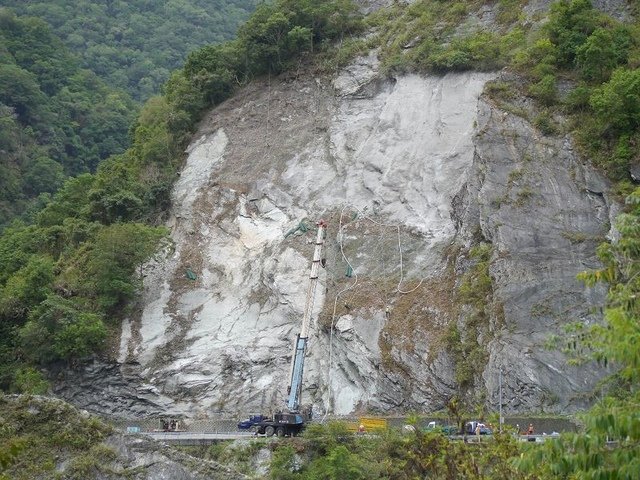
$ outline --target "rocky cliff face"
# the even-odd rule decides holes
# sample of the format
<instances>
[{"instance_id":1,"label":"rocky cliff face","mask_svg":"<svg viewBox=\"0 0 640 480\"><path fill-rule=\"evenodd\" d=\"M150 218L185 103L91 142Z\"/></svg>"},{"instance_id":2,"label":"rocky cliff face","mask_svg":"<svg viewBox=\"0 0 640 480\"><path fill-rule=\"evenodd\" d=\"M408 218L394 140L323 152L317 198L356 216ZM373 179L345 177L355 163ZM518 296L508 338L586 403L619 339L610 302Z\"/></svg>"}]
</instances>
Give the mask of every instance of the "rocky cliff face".
<instances>
[{"instance_id":1,"label":"rocky cliff face","mask_svg":"<svg viewBox=\"0 0 640 480\"><path fill-rule=\"evenodd\" d=\"M374 55L359 60L333 79L304 74L255 83L209 114L189 149L187 161L174 190L170 244L144 270L144 288L140 315L124 322L118 366L93 366L93 374L83 373L85 389L72 388L79 378L60 383L58 393L85 407L133 416L168 410L191 415L269 410L284 405L292 342L303 314L315 221L324 218L329 224L326 246L327 266L321 273L305 374L304 400L321 412L345 414L364 409L390 412L439 410L459 389L462 364L475 357L466 378L467 390L495 409L497 403L499 369L503 371L506 411L565 411L582 407L600 374L592 368L568 367L562 353L544 349L545 340L569 321L597 321L593 308L602 304L605 292L588 289L574 278L579 271L597 266L593 248L608 232L612 210L605 181L575 154L569 138L544 137L527 119L509 112L483 92L486 83L497 75L470 73L431 77L411 75L390 79L379 76ZM481 287L471 283L484 306L480 317L458 291L479 262L469 252L480 243L486 250L490 282ZM107 383L107 395L93 395L94 376Z\"/></svg>"}]
</instances>

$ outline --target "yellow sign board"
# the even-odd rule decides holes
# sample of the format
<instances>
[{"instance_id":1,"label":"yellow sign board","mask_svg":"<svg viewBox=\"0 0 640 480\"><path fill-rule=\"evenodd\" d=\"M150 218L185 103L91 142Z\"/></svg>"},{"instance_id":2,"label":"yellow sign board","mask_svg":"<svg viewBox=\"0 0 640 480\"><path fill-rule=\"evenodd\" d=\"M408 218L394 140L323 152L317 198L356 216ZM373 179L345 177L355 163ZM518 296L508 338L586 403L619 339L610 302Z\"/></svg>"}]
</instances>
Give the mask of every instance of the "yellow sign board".
<instances>
[{"instance_id":1,"label":"yellow sign board","mask_svg":"<svg viewBox=\"0 0 640 480\"><path fill-rule=\"evenodd\" d=\"M359 419L360 423L364 428L366 432L369 432L377 430L383 430L388 428L387 420L384 418L367 417L363 417Z\"/></svg>"}]
</instances>

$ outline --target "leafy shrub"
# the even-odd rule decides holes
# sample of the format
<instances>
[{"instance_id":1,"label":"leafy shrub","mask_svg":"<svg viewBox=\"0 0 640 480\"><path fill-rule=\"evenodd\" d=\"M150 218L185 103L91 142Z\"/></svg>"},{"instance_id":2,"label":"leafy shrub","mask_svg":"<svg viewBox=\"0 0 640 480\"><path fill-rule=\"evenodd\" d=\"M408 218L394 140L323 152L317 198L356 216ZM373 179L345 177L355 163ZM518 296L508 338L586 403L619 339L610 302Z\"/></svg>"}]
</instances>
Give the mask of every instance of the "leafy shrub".
<instances>
[{"instance_id":1,"label":"leafy shrub","mask_svg":"<svg viewBox=\"0 0 640 480\"><path fill-rule=\"evenodd\" d=\"M0 291L0 318L5 322L13 324L24 321L30 309L45 299L51 291L51 285L53 278L53 262L48 256L34 255L28 258L25 265L8 278L7 282Z\"/></svg>"},{"instance_id":2,"label":"leafy shrub","mask_svg":"<svg viewBox=\"0 0 640 480\"><path fill-rule=\"evenodd\" d=\"M529 86L528 90L529 94L535 97L543 104L548 106L554 104L557 98L556 79L553 74L548 74L543 76L541 80Z\"/></svg>"},{"instance_id":3,"label":"leafy shrub","mask_svg":"<svg viewBox=\"0 0 640 480\"><path fill-rule=\"evenodd\" d=\"M515 57L513 62L515 67L525 72L533 74L535 78L540 78L543 74L554 73L557 56L557 48L549 38L541 38L528 48L518 53Z\"/></svg>"},{"instance_id":4,"label":"leafy shrub","mask_svg":"<svg viewBox=\"0 0 640 480\"><path fill-rule=\"evenodd\" d=\"M557 133L558 129L550 113L546 109L539 114L535 118L533 123L535 127L539 129L544 135L552 135Z\"/></svg>"},{"instance_id":5,"label":"leafy shrub","mask_svg":"<svg viewBox=\"0 0 640 480\"><path fill-rule=\"evenodd\" d=\"M20 331L20 336L23 353L26 357L38 362L43 363L58 359L76 359L85 357L101 347L107 335L106 329L99 315L84 311L82 306L71 300L65 299L57 295L51 295L32 312L29 320Z\"/></svg>"},{"instance_id":6,"label":"leafy shrub","mask_svg":"<svg viewBox=\"0 0 640 480\"><path fill-rule=\"evenodd\" d=\"M552 4L549 21L546 27L550 40L557 48L556 63L560 66L569 67L573 65L578 50L598 26L599 12L593 8L590 0L560 0Z\"/></svg>"},{"instance_id":7,"label":"leafy shrub","mask_svg":"<svg viewBox=\"0 0 640 480\"><path fill-rule=\"evenodd\" d=\"M521 11L522 4L522 0L500 0L498 4L498 14L497 19L499 23L508 25L518 20L520 17L522 10Z\"/></svg>"},{"instance_id":8,"label":"leafy shrub","mask_svg":"<svg viewBox=\"0 0 640 480\"><path fill-rule=\"evenodd\" d=\"M580 83L574 88L570 91L564 100L565 105L572 111L579 112L583 112L590 107L589 101L591 96L592 90L590 87L583 83Z\"/></svg>"},{"instance_id":9,"label":"leafy shrub","mask_svg":"<svg viewBox=\"0 0 640 480\"><path fill-rule=\"evenodd\" d=\"M611 79L593 92L590 103L597 118L603 126L604 131L611 135L618 135L631 132L640 127L640 70L630 70L619 68L611 74Z\"/></svg>"},{"instance_id":10,"label":"leafy shrub","mask_svg":"<svg viewBox=\"0 0 640 480\"><path fill-rule=\"evenodd\" d=\"M598 82L602 82L607 80L612 72L617 66L624 65L627 61L632 41L631 34L626 26L619 26L615 28L605 28L599 27L586 39L584 43L576 48L576 64L583 77L587 80Z\"/></svg>"},{"instance_id":11,"label":"leafy shrub","mask_svg":"<svg viewBox=\"0 0 640 480\"><path fill-rule=\"evenodd\" d=\"M472 68L480 70L489 70L497 68L502 65L501 60L500 42L494 35L488 32L480 32L471 36L462 38L455 38L448 47L436 49L436 51L429 56L429 61L431 68L437 71L460 70L464 70Z\"/></svg>"},{"instance_id":12,"label":"leafy shrub","mask_svg":"<svg viewBox=\"0 0 640 480\"><path fill-rule=\"evenodd\" d=\"M49 389L49 384L44 377L41 372L31 367L24 367L16 370L14 378L13 385L17 392L21 393L37 395L45 395Z\"/></svg>"},{"instance_id":13,"label":"leafy shrub","mask_svg":"<svg viewBox=\"0 0 640 480\"><path fill-rule=\"evenodd\" d=\"M298 466L295 457L295 451L292 446L287 444L279 446L273 453L270 465L270 478L274 480L295 480L300 478L296 471Z\"/></svg>"}]
</instances>

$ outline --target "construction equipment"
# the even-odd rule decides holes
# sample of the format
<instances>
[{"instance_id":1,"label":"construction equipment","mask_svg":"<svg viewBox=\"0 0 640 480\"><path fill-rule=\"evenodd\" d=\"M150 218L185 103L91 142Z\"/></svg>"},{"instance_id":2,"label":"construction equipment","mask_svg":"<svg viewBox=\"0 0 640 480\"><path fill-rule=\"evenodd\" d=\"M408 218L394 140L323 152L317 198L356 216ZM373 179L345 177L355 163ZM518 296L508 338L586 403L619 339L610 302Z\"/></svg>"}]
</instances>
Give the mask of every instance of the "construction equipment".
<instances>
[{"instance_id":1,"label":"construction equipment","mask_svg":"<svg viewBox=\"0 0 640 480\"><path fill-rule=\"evenodd\" d=\"M287 391L287 412L276 413L272 418L267 418L255 424L256 433L271 436L275 434L279 436L290 435L294 436L304 428L304 423L311 419L311 409L301 409L302 382L303 378L305 355L307 347L310 324L314 301L314 296L318 278L319 268L323 266L322 249L325 237L326 223L321 219L317 224L318 229L315 244L310 276L302 322L301 329L294 342L289 385Z\"/></svg>"}]
</instances>

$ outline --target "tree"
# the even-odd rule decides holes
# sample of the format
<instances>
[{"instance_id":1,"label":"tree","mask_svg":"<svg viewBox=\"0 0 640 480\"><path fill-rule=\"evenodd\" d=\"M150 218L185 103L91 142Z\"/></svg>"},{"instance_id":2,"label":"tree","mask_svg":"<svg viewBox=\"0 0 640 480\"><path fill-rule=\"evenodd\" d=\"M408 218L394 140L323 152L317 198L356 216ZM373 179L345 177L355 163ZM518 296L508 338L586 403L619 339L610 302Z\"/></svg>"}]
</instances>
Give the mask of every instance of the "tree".
<instances>
[{"instance_id":1,"label":"tree","mask_svg":"<svg viewBox=\"0 0 640 480\"><path fill-rule=\"evenodd\" d=\"M46 108L47 102L44 93L41 91L37 82L36 76L14 64L0 64L0 100L3 104L13 108L18 118L22 123L29 124L40 125L51 121L51 114Z\"/></svg>"},{"instance_id":2,"label":"tree","mask_svg":"<svg viewBox=\"0 0 640 480\"><path fill-rule=\"evenodd\" d=\"M560 66L571 66L575 59L577 51L597 27L599 12L593 8L590 0L561 0L551 4L551 11L547 28L551 42L557 46L557 61Z\"/></svg>"},{"instance_id":3,"label":"tree","mask_svg":"<svg viewBox=\"0 0 640 480\"><path fill-rule=\"evenodd\" d=\"M159 93L160 88L169 77L171 71L181 67L188 53L209 44L218 44L233 38L239 25L246 20L259 2L258 0L230 0L218 1L196 0L175 0L155 3L145 0L108 2L95 0L58 0L54 2L43 0L5 0L2 4L19 14L39 17L47 22L53 31L76 56L82 68L91 70L100 76L102 80L115 88L124 89L138 101L143 101Z\"/></svg>"},{"instance_id":4,"label":"tree","mask_svg":"<svg viewBox=\"0 0 640 480\"><path fill-rule=\"evenodd\" d=\"M110 156L124 151L129 143L128 130L136 108L126 94L111 89L93 73L80 69L75 59L52 33L46 23L38 19L18 17L1 8L0 14L0 136L1 161L0 200L0 228L12 218L38 206L40 193L54 193L65 177L95 169L98 163Z\"/></svg>"},{"instance_id":5,"label":"tree","mask_svg":"<svg viewBox=\"0 0 640 480\"><path fill-rule=\"evenodd\" d=\"M37 214L37 224L41 226L61 225L67 218L88 218L88 206L89 202L88 193L94 185L95 177L89 174L84 174L76 177L68 179L63 186L55 195L53 201Z\"/></svg>"},{"instance_id":6,"label":"tree","mask_svg":"<svg viewBox=\"0 0 640 480\"><path fill-rule=\"evenodd\" d=\"M65 319L59 326L58 330L53 337L53 348L57 356L62 359L66 359L83 358L100 349L107 337L107 330L100 316L96 314L82 312L73 318Z\"/></svg>"},{"instance_id":7,"label":"tree","mask_svg":"<svg viewBox=\"0 0 640 480\"><path fill-rule=\"evenodd\" d=\"M280 446L273 454L270 465L270 478L274 480L294 480L302 478L294 471L296 466L295 455L295 451L291 445Z\"/></svg>"},{"instance_id":8,"label":"tree","mask_svg":"<svg viewBox=\"0 0 640 480\"><path fill-rule=\"evenodd\" d=\"M620 68L613 72L609 81L594 91L590 99L590 103L600 123L609 134L616 136L626 132L632 132L640 126L640 69L629 70Z\"/></svg>"},{"instance_id":9,"label":"tree","mask_svg":"<svg viewBox=\"0 0 640 480\"><path fill-rule=\"evenodd\" d=\"M162 228L155 228L135 223L117 223L104 228L97 234L91 250L87 254L81 277L82 285L78 286L87 293L94 295L98 305L107 311L112 311L115 307L122 306L126 301L131 299L139 286L140 279L134 277L135 269L155 252L158 243L167 232Z\"/></svg>"},{"instance_id":10,"label":"tree","mask_svg":"<svg viewBox=\"0 0 640 480\"><path fill-rule=\"evenodd\" d=\"M585 42L576 49L576 63L582 75L585 79L600 83L607 80L614 68L625 63L626 63L632 41L630 33L626 27L621 26L614 29L598 28L587 38Z\"/></svg>"},{"instance_id":11,"label":"tree","mask_svg":"<svg viewBox=\"0 0 640 480\"><path fill-rule=\"evenodd\" d=\"M30 165L24 176L24 187L28 195L36 195L45 192L51 193L56 191L62 184L64 180L64 176L63 167L58 163L47 157L39 157Z\"/></svg>"},{"instance_id":12,"label":"tree","mask_svg":"<svg viewBox=\"0 0 640 480\"><path fill-rule=\"evenodd\" d=\"M51 361L61 359L66 360L79 359L87 356L101 348L107 336L107 331L100 315L87 311L85 306L81 305L78 299L67 299L55 294L51 294L35 308L29 317L29 321L19 330L19 341L23 356L35 362L45 364Z\"/></svg>"},{"instance_id":13,"label":"tree","mask_svg":"<svg viewBox=\"0 0 640 480\"><path fill-rule=\"evenodd\" d=\"M366 478L360 461L357 456L353 454L343 445L338 445L331 450L328 455L315 463L308 477L309 479L346 480L357 480Z\"/></svg>"},{"instance_id":14,"label":"tree","mask_svg":"<svg viewBox=\"0 0 640 480\"><path fill-rule=\"evenodd\" d=\"M0 320L14 324L21 324L26 318L31 308L46 298L51 291L51 286L53 279L53 261L47 256L33 255L28 260L26 264L12 275L8 279L4 286L0 291Z\"/></svg>"}]
</instances>

